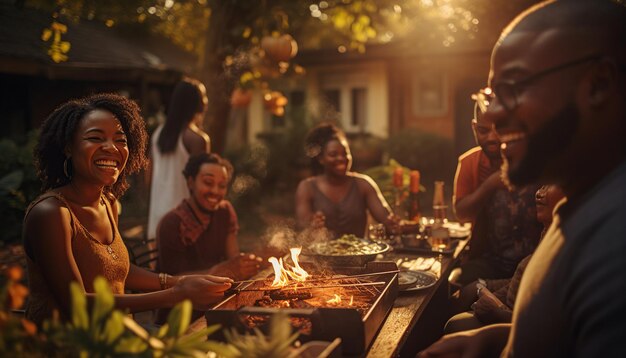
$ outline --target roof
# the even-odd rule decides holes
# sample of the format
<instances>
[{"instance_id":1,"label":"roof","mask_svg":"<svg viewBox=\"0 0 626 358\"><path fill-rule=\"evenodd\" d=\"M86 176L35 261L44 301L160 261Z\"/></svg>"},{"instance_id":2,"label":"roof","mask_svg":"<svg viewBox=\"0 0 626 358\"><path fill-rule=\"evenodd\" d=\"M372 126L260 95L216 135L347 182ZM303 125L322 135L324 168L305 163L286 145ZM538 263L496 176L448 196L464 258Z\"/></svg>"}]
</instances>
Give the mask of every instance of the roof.
<instances>
[{"instance_id":1,"label":"roof","mask_svg":"<svg viewBox=\"0 0 626 358\"><path fill-rule=\"evenodd\" d=\"M453 45L455 46L445 47L440 45L434 46L417 46L410 41L406 40L402 40L383 44L371 44L366 46L366 51L362 53L352 50L341 53L335 48L311 49L299 51L295 61L305 66L310 65L319 65L345 63L352 63L360 61L389 60L395 60L421 58L435 58L457 56L461 56L465 57L472 56L488 57L492 49L481 44L467 43Z\"/></svg>"},{"instance_id":2,"label":"roof","mask_svg":"<svg viewBox=\"0 0 626 358\"><path fill-rule=\"evenodd\" d=\"M180 73L193 72L196 62L195 58L163 38L144 30L140 31L136 28L121 27L109 28L98 22L84 20L78 23L63 21L69 30L62 36L62 40L71 42L71 49L67 54L69 58L66 62L55 64L48 55L49 42L44 42L41 37L43 30L50 27L53 17L48 13L28 8L20 8L5 2L0 2L0 73L8 73L28 75L41 75L51 78L78 78L86 80L113 80L139 76L151 76L157 79L163 76L180 76Z\"/></svg>"}]
</instances>

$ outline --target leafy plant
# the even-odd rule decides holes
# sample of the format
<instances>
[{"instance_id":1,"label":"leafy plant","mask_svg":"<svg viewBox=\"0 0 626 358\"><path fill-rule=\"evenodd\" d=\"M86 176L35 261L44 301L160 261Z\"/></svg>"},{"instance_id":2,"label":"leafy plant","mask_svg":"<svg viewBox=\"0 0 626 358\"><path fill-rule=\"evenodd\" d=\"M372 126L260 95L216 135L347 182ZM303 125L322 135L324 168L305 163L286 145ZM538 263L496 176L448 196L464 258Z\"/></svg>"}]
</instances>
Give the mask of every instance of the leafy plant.
<instances>
[{"instance_id":1,"label":"leafy plant","mask_svg":"<svg viewBox=\"0 0 626 358\"><path fill-rule=\"evenodd\" d=\"M234 329L224 332L228 342L237 349L238 353L237 357L256 358L291 358L296 357L298 353L293 349L293 345L299 334L298 332L292 333L292 327L288 315L283 312L278 312L271 317L269 335L265 336L258 328L254 327L254 334L241 334Z\"/></svg>"},{"instance_id":2,"label":"leafy plant","mask_svg":"<svg viewBox=\"0 0 626 358\"><path fill-rule=\"evenodd\" d=\"M251 144L239 149L229 151L225 155L233 164L235 173L229 193L229 197L238 215L242 232L260 232L265 228L260 215L263 210L290 216L294 209L294 202L293 197L287 198L285 193L294 193L298 182L309 174L309 162L303 150L304 138L312 125L306 120L304 110L290 110L286 116L286 126L279 131L265 133L262 137L262 143Z\"/></svg>"},{"instance_id":3,"label":"leafy plant","mask_svg":"<svg viewBox=\"0 0 626 358\"><path fill-rule=\"evenodd\" d=\"M25 210L29 202L33 200L39 193L40 183L36 176L33 161L33 151L37 138L37 131L32 131L24 138L0 140L0 175L0 225L3 231L2 239L3 243L10 243L17 242L21 239L22 222Z\"/></svg>"},{"instance_id":4,"label":"leafy plant","mask_svg":"<svg viewBox=\"0 0 626 358\"><path fill-rule=\"evenodd\" d=\"M95 296L90 315L87 309L87 300L84 291L77 283L73 282L70 287L72 300L72 313L70 322L61 325L57 319L44 324L44 332L55 339L61 351L82 357L119 357L132 355L142 357L204 357L208 351L216 352L225 357L233 356L234 351L226 345L218 342L205 340L207 336L219 329L219 325L210 326L189 335L184 334L189 326L192 308L191 302L187 300L180 303L170 312L167 322L154 335L148 332L127 315L119 310L114 309L114 297L106 280L98 276L94 282Z\"/></svg>"},{"instance_id":5,"label":"leafy plant","mask_svg":"<svg viewBox=\"0 0 626 358\"><path fill-rule=\"evenodd\" d=\"M390 159L387 165L378 166L370 168L363 173L368 175L376 182L387 202L393 206L396 201L396 196L399 196L399 199L402 206L402 210L406 210L405 206L409 195L409 189L410 173L411 169L402 165L394 159ZM393 184L393 176L397 168L401 168L403 172L403 184L402 188L396 188ZM425 192L426 190L424 186L420 184L420 191Z\"/></svg>"},{"instance_id":6,"label":"leafy plant","mask_svg":"<svg viewBox=\"0 0 626 358\"><path fill-rule=\"evenodd\" d=\"M44 322L42 330L38 332L36 325L26 319L10 313L10 309L20 308L28 291L19 281L22 277L22 270L15 266L8 269L5 274L8 279L6 283L0 290L0 356L39 357L180 357L206 357L208 352L212 352L221 357L238 357L238 351L228 344L206 340L206 337L219 329L219 325L210 326L191 334L186 334L190 321L192 305L188 300L182 302L172 309L165 324L156 333L149 333L126 314L114 308L114 297L106 280L98 276L94 282L95 296L90 312L88 308L87 299L83 289L75 282L71 283L71 321L61 322L57 314L51 319Z\"/></svg>"},{"instance_id":7,"label":"leafy plant","mask_svg":"<svg viewBox=\"0 0 626 358\"><path fill-rule=\"evenodd\" d=\"M4 273L6 280L4 284L0 289L0 356L7 357L11 356L30 357L39 356L43 342L37 334L37 328L35 324L25 319L13 314L11 310L16 310L22 307L24 300L28 293L28 289L20 283L23 273L21 267L17 266L11 266Z\"/></svg>"},{"instance_id":8,"label":"leafy plant","mask_svg":"<svg viewBox=\"0 0 626 358\"><path fill-rule=\"evenodd\" d=\"M446 200L450 203L455 170L457 162L457 158L454 152L454 147L451 140L440 136L415 130L405 130L389 137L386 144L386 149L390 158L393 158L408 168L420 170L421 176L421 182L429 193L433 193L434 181L441 180L446 183ZM427 205L421 209L428 215L428 211L433 208Z\"/></svg>"}]
</instances>

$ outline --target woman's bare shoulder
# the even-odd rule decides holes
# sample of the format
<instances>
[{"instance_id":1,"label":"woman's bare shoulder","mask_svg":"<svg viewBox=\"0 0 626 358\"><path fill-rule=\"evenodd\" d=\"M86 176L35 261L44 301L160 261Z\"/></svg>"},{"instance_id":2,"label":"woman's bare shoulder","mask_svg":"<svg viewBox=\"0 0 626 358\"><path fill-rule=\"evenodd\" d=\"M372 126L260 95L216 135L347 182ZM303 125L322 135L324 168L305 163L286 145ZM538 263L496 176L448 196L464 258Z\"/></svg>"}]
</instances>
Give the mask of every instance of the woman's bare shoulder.
<instances>
[{"instance_id":1,"label":"woman's bare shoulder","mask_svg":"<svg viewBox=\"0 0 626 358\"><path fill-rule=\"evenodd\" d=\"M317 180L315 176L312 176L301 180L298 185L298 188L301 188L309 190L312 184L314 184L318 181Z\"/></svg>"},{"instance_id":2,"label":"woman's bare shoulder","mask_svg":"<svg viewBox=\"0 0 626 358\"><path fill-rule=\"evenodd\" d=\"M63 211L68 211L66 205L59 199L52 195L44 198L39 198L29 207L28 216L35 216L59 213Z\"/></svg>"},{"instance_id":3,"label":"woman's bare shoulder","mask_svg":"<svg viewBox=\"0 0 626 358\"><path fill-rule=\"evenodd\" d=\"M207 133L194 126L186 128L183 133L183 143L185 147L190 154L196 154L210 151L210 138Z\"/></svg>"},{"instance_id":4,"label":"woman's bare shoulder","mask_svg":"<svg viewBox=\"0 0 626 358\"><path fill-rule=\"evenodd\" d=\"M302 180L299 183L296 190L296 198L300 197L301 198L309 198L313 196L313 191L312 189L316 182L316 178L314 175L313 177L309 177Z\"/></svg>"},{"instance_id":5,"label":"woman's bare shoulder","mask_svg":"<svg viewBox=\"0 0 626 358\"><path fill-rule=\"evenodd\" d=\"M69 210L62 201L57 198L51 196L46 198L42 199L31 206L24 220L24 232L27 237L29 233L35 232L39 233L43 231L50 233L56 232L63 229L64 231L70 227L71 217Z\"/></svg>"},{"instance_id":6,"label":"woman's bare shoulder","mask_svg":"<svg viewBox=\"0 0 626 358\"><path fill-rule=\"evenodd\" d=\"M367 189L376 188L378 187L374 180L369 176L368 175L356 172L351 172L347 174L354 178L359 188L363 189Z\"/></svg>"}]
</instances>

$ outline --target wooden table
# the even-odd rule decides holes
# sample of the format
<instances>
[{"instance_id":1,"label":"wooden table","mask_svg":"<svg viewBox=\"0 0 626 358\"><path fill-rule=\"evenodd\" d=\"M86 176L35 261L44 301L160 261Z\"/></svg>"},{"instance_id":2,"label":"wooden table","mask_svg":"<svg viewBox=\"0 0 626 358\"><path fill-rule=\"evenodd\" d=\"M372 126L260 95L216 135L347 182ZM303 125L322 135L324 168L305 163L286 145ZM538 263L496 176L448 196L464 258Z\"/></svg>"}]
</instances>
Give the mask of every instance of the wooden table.
<instances>
[{"instance_id":1,"label":"wooden table","mask_svg":"<svg viewBox=\"0 0 626 358\"><path fill-rule=\"evenodd\" d=\"M434 286L421 291L407 292L401 293L395 301L392 309L372 343L365 356L374 358L385 357L394 357L402 355L414 356L416 351L440 335L442 331L442 326L429 327L429 308L439 300L447 300L447 278L457 261L460 254L466 246L468 240L461 240L458 245L453 255L442 255L437 258L441 264L439 278ZM383 259L395 261L399 258L416 258L423 255L400 252L392 252ZM206 327L206 321L203 317L190 324L188 331L193 332ZM266 273L262 273L262 277L266 277Z\"/></svg>"},{"instance_id":2,"label":"wooden table","mask_svg":"<svg viewBox=\"0 0 626 358\"><path fill-rule=\"evenodd\" d=\"M468 240L461 240L458 245L453 255L440 255L441 268L438 281L434 286L422 291L410 292L401 292L395 302L393 307L367 352L367 357L393 357L403 355L403 351L412 353L419 348L419 344L429 340L423 338L421 342L407 342L412 333L422 338L426 336L435 337L441 334L441 327L432 327L436 332L432 330L428 331L428 322L424 320L426 310L435 298L447 298L447 277L455 265ZM415 258L421 255L395 252L385 257L394 261L399 257ZM406 344L414 344L416 349L403 349ZM422 331L414 331L418 326Z\"/></svg>"}]
</instances>

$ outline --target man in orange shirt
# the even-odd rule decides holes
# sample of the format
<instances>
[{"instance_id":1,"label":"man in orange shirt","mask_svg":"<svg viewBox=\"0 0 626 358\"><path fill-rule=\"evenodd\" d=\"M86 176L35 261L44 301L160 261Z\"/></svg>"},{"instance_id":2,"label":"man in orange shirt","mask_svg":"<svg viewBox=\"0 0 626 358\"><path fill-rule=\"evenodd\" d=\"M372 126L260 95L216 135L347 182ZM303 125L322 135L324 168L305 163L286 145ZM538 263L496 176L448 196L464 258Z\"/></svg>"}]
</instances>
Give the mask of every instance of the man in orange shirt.
<instances>
[{"instance_id":1,"label":"man in orange shirt","mask_svg":"<svg viewBox=\"0 0 626 358\"><path fill-rule=\"evenodd\" d=\"M519 261L533 252L538 242L541 231L541 225L536 219L534 197L537 187L533 186L510 191L505 186L500 177L500 167L502 162L500 154L500 143L492 123L483 118L484 97L480 94L476 96L475 117L472 121L472 128L478 146L460 156L455 179L453 202L457 218L462 221L469 221L473 223L470 259L461 266L460 274L451 280L455 284L464 285L479 279L511 277Z\"/></svg>"}]
</instances>

